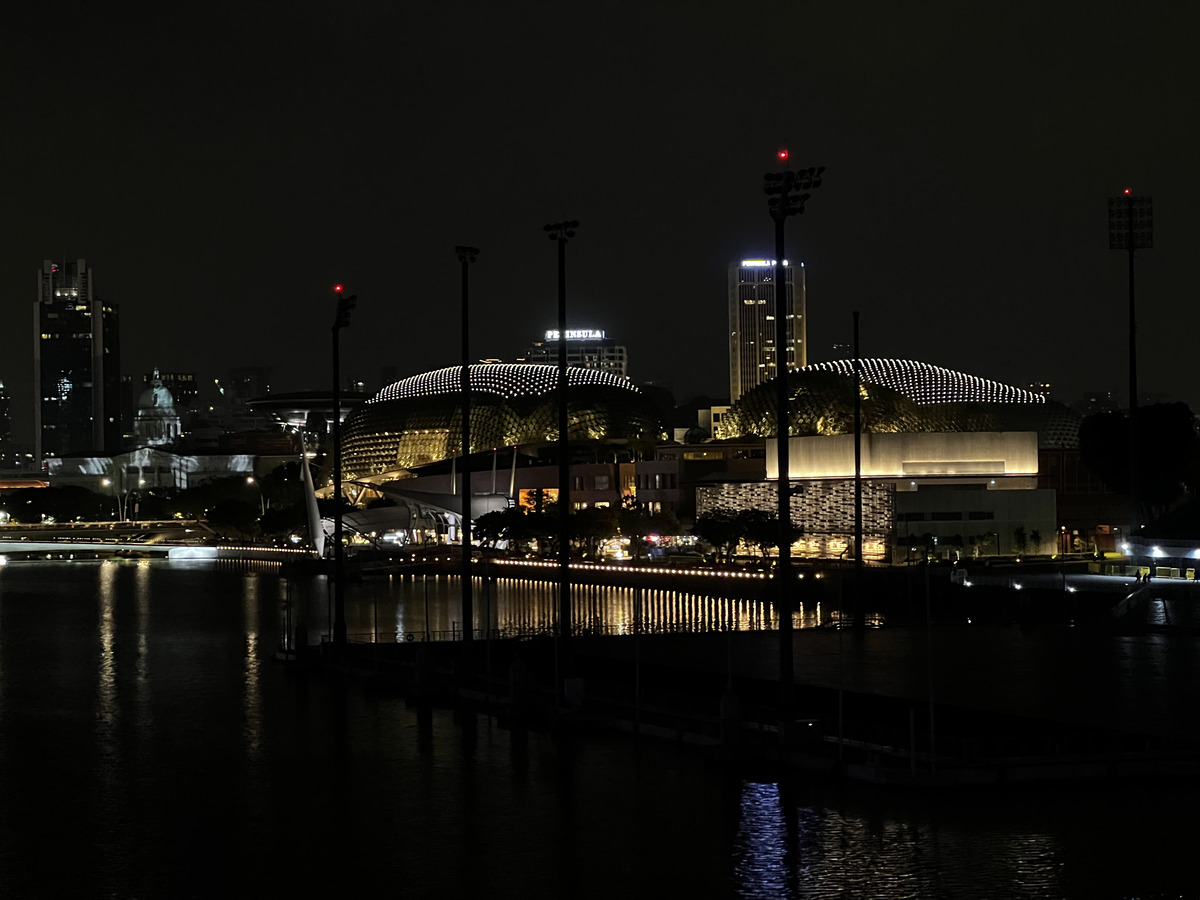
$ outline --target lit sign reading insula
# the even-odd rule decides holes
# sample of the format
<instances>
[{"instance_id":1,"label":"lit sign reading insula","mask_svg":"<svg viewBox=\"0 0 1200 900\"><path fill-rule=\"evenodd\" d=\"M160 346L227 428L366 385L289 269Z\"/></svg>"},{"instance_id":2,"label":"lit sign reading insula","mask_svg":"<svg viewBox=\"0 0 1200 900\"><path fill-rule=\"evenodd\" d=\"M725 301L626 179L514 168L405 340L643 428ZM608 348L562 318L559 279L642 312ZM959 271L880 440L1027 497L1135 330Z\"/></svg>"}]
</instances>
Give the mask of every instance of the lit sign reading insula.
<instances>
[{"instance_id":1,"label":"lit sign reading insula","mask_svg":"<svg viewBox=\"0 0 1200 900\"><path fill-rule=\"evenodd\" d=\"M570 341L577 340L601 340L605 338L605 334L604 330L586 329L566 330L566 340ZM545 341L558 341L560 332L557 329L545 331Z\"/></svg>"}]
</instances>

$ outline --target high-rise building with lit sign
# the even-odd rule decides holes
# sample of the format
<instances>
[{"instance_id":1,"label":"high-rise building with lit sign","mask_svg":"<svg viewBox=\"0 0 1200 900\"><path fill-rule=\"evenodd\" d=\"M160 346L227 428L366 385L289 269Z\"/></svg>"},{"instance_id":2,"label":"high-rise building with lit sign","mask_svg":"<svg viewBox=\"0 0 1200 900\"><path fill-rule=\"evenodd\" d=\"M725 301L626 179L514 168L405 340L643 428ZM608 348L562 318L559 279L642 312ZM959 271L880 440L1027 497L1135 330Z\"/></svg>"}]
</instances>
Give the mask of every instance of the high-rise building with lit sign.
<instances>
[{"instance_id":1,"label":"high-rise building with lit sign","mask_svg":"<svg viewBox=\"0 0 1200 900\"><path fill-rule=\"evenodd\" d=\"M120 416L120 350L118 308L95 297L93 275L84 258L59 264L46 259L38 276L38 294L34 311L34 356L36 395L34 407L35 458L39 461L47 457L119 450L122 436Z\"/></svg>"},{"instance_id":2,"label":"high-rise building with lit sign","mask_svg":"<svg viewBox=\"0 0 1200 900\"><path fill-rule=\"evenodd\" d=\"M617 344L614 339L607 338L603 330L589 329L569 329L566 334L567 365L607 372L621 378L627 378L627 354L625 346ZM534 341L520 362L532 364L557 365L559 349L559 333L557 329L545 331L543 340Z\"/></svg>"},{"instance_id":3,"label":"high-rise building with lit sign","mask_svg":"<svg viewBox=\"0 0 1200 900\"><path fill-rule=\"evenodd\" d=\"M757 385L774 379L780 363L776 351L776 295L774 279L775 265L771 259L745 259L730 265L728 287L730 343L730 402L734 403L742 395ZM784 365L788 368L801 368L807 364L805 281L803 264L793 265L784 259L786 294L783 314L787 316L787 343L784 349Z\"/></svg>"}]
</instances>

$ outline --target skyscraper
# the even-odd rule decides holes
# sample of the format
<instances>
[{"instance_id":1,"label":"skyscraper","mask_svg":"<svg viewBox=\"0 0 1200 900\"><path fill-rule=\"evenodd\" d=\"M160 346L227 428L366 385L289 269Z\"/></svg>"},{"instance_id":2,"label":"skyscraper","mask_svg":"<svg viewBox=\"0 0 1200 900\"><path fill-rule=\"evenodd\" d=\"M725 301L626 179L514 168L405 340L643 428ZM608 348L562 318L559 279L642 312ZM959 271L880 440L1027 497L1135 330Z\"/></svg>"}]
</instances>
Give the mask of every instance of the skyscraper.
<instances>
[{"instance_id":1,"label":"skyscraper","mask_svg":"<svg viewBox=\"0 0 1200 900\"><path fill-rule=\"evenodd\" d=\"M742 395L754 387L775 377L778 364L775 343L776 294L774 280L774 261L767 259L745 259L730 265L728 282L730 343L730 402L734 403ZM800 368L807 364L805 279L803 263L796 267L783 260L786 289L784 313L787 317L787 343L784 349L784 365L789 368Z\"/></svg>"},{"instance_id":2,"label":"skyscraper","mask_svg":"<svg viewBox=\"0 0 1200 900\"><path fill-rule=\"evenodd\" d=\"M38 296L34 312L34 356L36 395L34 407L35 459L39 462L46 457L118 451L121 443L119 321L116 307L100 300L94 294L92 273L83 258L73 262L60 264L46 259L38 276Z\"/></svg>"},{"instance_id":3,"label":"skyscraper","mask_svg":"<svg viewBox=\"0 0 1200 900\"><path fill-rule=\"evenodd\" d=\"M13 454L11 431L11 403L9 395L2 382L0 382L0 468L8 468L12 463L11 458Z\"/></svg>"}]
</instances>

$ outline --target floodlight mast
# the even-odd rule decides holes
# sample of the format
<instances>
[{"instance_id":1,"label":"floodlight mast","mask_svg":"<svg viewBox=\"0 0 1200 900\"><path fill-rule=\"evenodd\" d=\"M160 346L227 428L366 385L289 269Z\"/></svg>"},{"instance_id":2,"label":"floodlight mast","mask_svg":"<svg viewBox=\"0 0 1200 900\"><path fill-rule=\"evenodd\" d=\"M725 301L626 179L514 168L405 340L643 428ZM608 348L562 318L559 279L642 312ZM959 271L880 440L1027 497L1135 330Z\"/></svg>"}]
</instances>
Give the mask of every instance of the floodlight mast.
<instances>
[{"instance_id":1,"label":"floodlight mast","mask_svg":"<svg viewBox=\"0 0 1200 900\"><path fill-rule=\"evenodd\" d=\"M1130 189L1125 189L1122 196L1108 199L1110 250L1125 249L1128 253L1128 289L1129 325L1128 329L1129 391L1129 462L1131 524L1133 529L1137 529L1140 516L1139 463L1140 438L1136 420L1138 407L1135 295L1135 250L1153 248L1153 205L1151 196L1133 197Z\"/></svg>"},{"instance_id":2,"label":"floodlight mast","mask_svg":"<svg viewBox=\"0 0 1200 900\"><path fill-rule=\"evenodd\" d=\"M803 214L805 202L811 197L810 190L820 187L824 166L795 171L785 170L764 174L764 191L769 197L768 208L775 225L775 252L773 279L775 330L776 425L778 480L778 523L777 612L779 620L780 740L785 747L791 719L794 665L791 583L791 546L792 540L789 441L788 336L788 287L786 278L785 223L789 216ZM790 155L786 148L777 151L777 159L781 166L787 165Z\"/></svg>"},{"instance_id":3,"label":"floodlight mast","mask_svg":"<svg viewBox=\"0 0 1200 900\"><path fill-rule=\"evenodd\" d=\"M549 239L557 243L558 329L558 425L559 485L558 500L559 530L559 611L558 646L565 648L573 630L571 601L569 521L570 505L570 454L568 431L568 396L566 292L566 242L575 235L580 222L572 220L544 225L544 230Z\"/></svg>"},{"instance_id":4,"label":"floodlight mast","mask_svg":"<svg viewBox=\"0 0 1200 900\"><path fill-rule=\"evenodd\" d=\"M343 284L337 284L332 288L337 300L335 319L331 329L332 339L334 472L333 479L335 509L334 514L334 608L333 641L335 652L341 652L345 647L347 639L345 611L344 560L343 546L341 441L340 404L340 357L339 336L341 328L349 326L351 313L356 305L357 295L345 296Z\"/></svg>"},{"instance_id":5,"label":"floodlight mast","mask_svg":"<svg viewBox=\"0 0 1200 900\"><path fill-rule=\"evenodd\" d=\"M463 641L469 643L474 637L471 500L472 496L470 448L471 444L470 415L471 407L469 326L469 265L477 260L479 252L478 247L456 246L455 251L461 265L461 364L460 379L461 401L461 436L460 465L462 476L460 539L462 549L461 572L461 613L463 624Z\"/></svg>"}]
</instances>

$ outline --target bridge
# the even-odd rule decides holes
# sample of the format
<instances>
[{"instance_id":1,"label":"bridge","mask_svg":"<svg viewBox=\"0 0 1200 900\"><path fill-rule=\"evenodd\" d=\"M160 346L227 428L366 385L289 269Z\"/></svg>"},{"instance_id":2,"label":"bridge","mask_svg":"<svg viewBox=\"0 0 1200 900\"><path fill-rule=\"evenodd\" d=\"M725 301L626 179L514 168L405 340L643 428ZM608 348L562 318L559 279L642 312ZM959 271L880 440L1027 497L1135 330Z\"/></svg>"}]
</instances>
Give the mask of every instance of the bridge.
<instances>
[{"instance_id":1,"label":"bridge","mask_svg":"<svg viewBox=\"0 0 1200 900\"><path fill-rule=\"evenodd\" d=\"M0 556L11 558L49 557L56 558L131 556L205 560L227 559L287 561L313 557L309 549L217 542L217 535L203 523L193 520L166 520L142 522L54 523L31 525L13 525L0 527Z\"/></svg>"}]
</instances>

